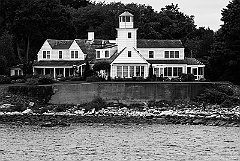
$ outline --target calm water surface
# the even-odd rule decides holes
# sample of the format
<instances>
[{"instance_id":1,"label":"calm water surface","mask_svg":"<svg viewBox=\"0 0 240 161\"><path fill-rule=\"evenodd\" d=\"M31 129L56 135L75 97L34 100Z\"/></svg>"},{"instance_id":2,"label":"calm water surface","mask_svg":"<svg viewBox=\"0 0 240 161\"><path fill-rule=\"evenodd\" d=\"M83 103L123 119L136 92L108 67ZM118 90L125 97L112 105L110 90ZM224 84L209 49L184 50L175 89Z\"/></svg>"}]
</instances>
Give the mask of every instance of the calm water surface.
<instances>
[{"instance_id":1,"label":"calm water surface","mask_svg":"<svg viewBox=\"0 0 240 161\"><path fill-rule=\"evenodd\" d=\"M84 124L75 124L68 127L58 127L46 128L34 126L25 126L21 127L10 125L0 125L0 161L35 161L42 160L46 161L77 160L95 161L100 160L111 160L115 161L132 160L141 160L145 161L160 160L166 160L183 161L187 160L202 161L231 161L233 160L240 161L240 128L236 127L222 127L200 126L176 125L112 125L114 124L104 125L94 124L91 126Z\"/></svg>"}]
</instances>

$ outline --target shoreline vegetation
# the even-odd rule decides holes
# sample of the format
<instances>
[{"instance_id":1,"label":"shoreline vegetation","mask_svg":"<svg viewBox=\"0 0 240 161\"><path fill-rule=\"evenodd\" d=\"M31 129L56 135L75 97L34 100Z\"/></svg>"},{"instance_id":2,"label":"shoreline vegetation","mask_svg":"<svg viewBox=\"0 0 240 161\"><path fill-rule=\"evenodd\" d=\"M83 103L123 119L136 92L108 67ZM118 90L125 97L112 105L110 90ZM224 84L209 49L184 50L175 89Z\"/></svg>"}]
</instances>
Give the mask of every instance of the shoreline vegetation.
<instances>
[{"instance_id":1,"label":"shoreline vegetation","mask_svg":"<svg viewBox=\"0 0 240 161\"><path fill-rule=\"evenodd\" d=\"M15 93L10 90L0 90L0 124L27 125L33 125L49 127L56 126L68 126L74 123L87 123L89 126L95 123L103 125L106 124L170 124L196 125L240 127L240 90L238 86L228 84L224 84L205 89L203 92L198 95L195 99L190 101L182 100L151 102L142 102L138 104L125 105L121 103L114 102L108 103L101 98L97 98L88 103L75 105L70 104L58 105L46 103L45 99L41 97L39 98L31 96L27 91L23 92L29 94Z\"/></svg>"}]
</instances>

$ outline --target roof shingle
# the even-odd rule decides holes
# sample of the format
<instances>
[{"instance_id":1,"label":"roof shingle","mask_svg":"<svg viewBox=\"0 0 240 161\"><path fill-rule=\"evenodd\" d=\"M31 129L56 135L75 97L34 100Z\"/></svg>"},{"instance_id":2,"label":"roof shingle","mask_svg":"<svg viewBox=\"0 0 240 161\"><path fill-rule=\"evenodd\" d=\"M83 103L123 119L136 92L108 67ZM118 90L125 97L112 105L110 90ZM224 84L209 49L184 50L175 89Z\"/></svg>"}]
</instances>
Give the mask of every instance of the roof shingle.
<instances>
[{"instance_id":1,"label":"roof shingle","mask_svg":"<svg viewBox=\"0 0 240 161\"><path fill-rule=\"evenodd\" d=\"M47 40L50 45L52 49L69 49L73 42L73 40L61 40L47 39Z\"/></svg>"},{"instance_id":2,"label":"roof shingle","mask_svg":"<svg viewBox=\"0 0 240 161\"><path fill-rule=\"evenodd\" d=\"M138 39L137 42L137 48L183 48L183 44L182 44L181 40L150 40L142 39Z\"/></svg>"}]
</instances>

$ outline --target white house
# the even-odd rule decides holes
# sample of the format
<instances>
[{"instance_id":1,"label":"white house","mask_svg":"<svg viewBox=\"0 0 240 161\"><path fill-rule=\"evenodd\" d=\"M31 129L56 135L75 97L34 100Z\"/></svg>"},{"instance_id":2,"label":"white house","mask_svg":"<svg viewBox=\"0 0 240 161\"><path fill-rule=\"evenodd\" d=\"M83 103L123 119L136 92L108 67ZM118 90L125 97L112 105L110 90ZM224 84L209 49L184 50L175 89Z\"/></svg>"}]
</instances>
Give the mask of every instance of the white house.
<instances>
[{"instance_id":1,"label":"white house","mask_svg":"<svg viewBox=\"0 0 240 161\"><path fill-rule=\"evenodd\" d=\"M184 48L180 40L151 40L137 39L137 28L134 28L134 16L130 13L126 11L119 16L119 28L117 28L117 36L116 43L117 47L96 49L96 60L93 62L100 61L109 61L111 64L110 73L109 73L112 78L119 77L126 78L137 77L141 77L145 78L149 76L149 70L150 64L153 68L153 73L158 77L162 76L171 78L178 77L180 73L190 73L194 74L195 78L198 80L204 77L204 69L205 65L199 61L194 58L186 58L184 54ZM106 53L106 51L116 51L117 52L110 52L110 56L107 54L100 54L102 53Z\"/></svg>"},{"instance_id":2,"label":"white house","mask_svg":"<svg viewBox=\"0 0 240 161\"><path fill-rule=\"evenodd\" d=\"M88 39L86 40L81 39L69 40L55 40L47 39L38 53L38 60L34 62L33 68L34 74L42 74L44 75L49 74L55 78L60 75L66 77L74 74L73 70L73 66L78 66L80 75L84 72L85 58L93 64L98 61L108 61L110 64L110 70L107 74L112 78L118 78L116 77L124 78L141 77L145 78L149 76L149 67L153 67L153 73L158 77L162 76L171 78L178 77L180 73L193 73L197 81L198 80L204 77L204 64L194 58L186 58L184 52L184 46L180 40L153 40L137 39L137 28L134 28L134 16L127 11L126 11L119 16L119 28L117 28L117 36L116 40L100 40L94 38L94 32L92 29L88 30Z\"/></svg>"}]
</instances>

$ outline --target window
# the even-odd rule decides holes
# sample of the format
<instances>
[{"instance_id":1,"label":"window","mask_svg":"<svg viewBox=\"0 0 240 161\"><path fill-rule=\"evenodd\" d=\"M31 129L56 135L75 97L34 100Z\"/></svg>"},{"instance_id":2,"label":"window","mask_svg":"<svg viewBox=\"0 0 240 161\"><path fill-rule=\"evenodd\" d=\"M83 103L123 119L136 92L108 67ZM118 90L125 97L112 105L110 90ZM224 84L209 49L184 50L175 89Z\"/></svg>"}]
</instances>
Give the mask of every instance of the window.
<instances>
[{"instance_id":1,"label":"window","mask_svg":"<svg viewBox=\"0 0 240 161\"><path fill-rule=\"evenodd\" d=\"M78 51L75 51L75 58L78 58Z\"/></svg>"},{"instance_id":2,"label":"window","mask_svg":"<svg viewBox=\"0 0 240 161\"><path fill-rule=\"evenodd\" d=\"M165 51L165 58L169 58L169 51Z\"/></svg>"},{"instance_id":3,"label":"window","mask_svg":"<svg viewBox=\"0 0 240 161\"><path fill-rule=\"evenodd\" d=\"M134 66L130 66L130 77L133 77L134 75Z\"/></svg>"},{"instance_id":4,"label":"window","mask_svg":"<svg viewBox=\"0 0 240 161\"><path fill-rule=\"evenodd\" d=\"M126 22L130 22L130 16L126 16Z\"/></svg>"},{"instance_id":5,"label":"window","mask_svg":"<svg viewBox=\"0 0 240 161\"><path fill-rule=\"evenodd\" d=\"M105 51L105 57L108 58L109 56L109 51Z\"/></svg>"},{"instance_id":6,"label":"window","mask_svg":"<svg viewBox=\"0 0 240 161\"><path fill-rule=\"evenodd\" d=\"M117 77L122 77L122 66L117 66Z\"/></svg>"},{"instance_id":7,"label":"window","mask_svg":"<svg viewBox=\"0 0 240 161\"><path fill-rule=\"evenodd\" d=\"M78 58L78 51L71 51L71 58L73 59L76 58L74 59Z\"/></svg>"},{"instance_id":8,"label":"window","mask_svg":"<svg viewBox=\"0 0 240 161\"><path fill-rule=\"evenodd\" d=\"M96 56L96 58L100 58L100 51L97 51Z\"/></svg>"},{"instance_id":9,"label":"window","mask_svg":"<svg viewBox=\"0 0 240 161\"><path fill-rule=\"evenodd\" d=\"M170 51L170 58L174 58L174 51Z\"/></svg>"},{"instance_id":10,"label":"window","mask_svg":"<svg viewBox=\"0 0 240 161\"><path fill-rule=\"evenodd\" d=\"M126 21L126 17L124 15L122 18L122 22L125 22Z\"/></svg>"},{"instance_id":11,"label":"window","mask_svg":"<svg viewBox=\"0 0 240 161\"><path fill-rule=\"evenodd\" d=\"M74 58L74 51L71 51L71 58Z\"/></svg>"},{"instance_id":12,"label":"window","mask_svg":"<svg viewBox=\"0 0 240 161\"><path fill-rule=\"evenodd\" d=\"M165 58L179 58L179 51L165 51Z\"/></svg>"},{"instance_id":13,"label":"window","mask_svg":"<svg viewBox=\"0 0 240 161\"><path fill-rule=\"evenodd\" d=\"M164 76L172 76L172 67L167 67L165 68L164 69Z\"/></svg>"},{"instance_id":14,"label":"window","mask_svg":"<svg viewBox=\"0 0 240 161\"><path fill-rule=\"evenodd\" d=\"M191 73L191 67L187 67L187 73Z\"/></svg>"},{"instance_id":15,"label":"window","mask_svg":"<svg viewBox=\"0 0 240 161\"><path fill-rule=\"evenodd\" d=\"M123 66L123 77L128 77L128 66Z\"/></svg>"},{"instance_id":16,"label":"window","mask_svg":"<svg viewBox=\"0 0 240 161\"><path fill-rule=\"evenodd\" d=\"M43 59L50 59L50 51L43 51Z\"/></svg>"},{"instance_id":17,"label":"window","mask_svg":"<svg viewBox=\"0 0 240 161\"><path fill-rule=\"evenodd\" d=\"M141 76L144 77L144 66L141 66Z\"/></svg>"},{"instance_id":18,"label":"window","mask_svg":"<svg viewBox=\"0 0 240 161\"><path fill-rule=\"evenodd\" d=\"M179 51L175 51L175 58L179 58Z\"/></svg>"},{"instance_id":19,"label":"window","mask_svg":"<svg viewBox=\"0 0 240 161\"><path fill-rule=\"evenodd\" d=\"M131 57L131 51L128 51L128 57Z\"/></svg>"},{"instance_id":20,"label":"window","mask_svg":"<svg viewBox=\"0 0 240 161\"><path fill-rule=\"evenodd\" d=\"M43 51L43 58L46 59L46 51Z\"/></svg>"},{"instance_id":21,"label":"window","mask_svg":"<svg viewBox=\"0 0 240 161\"><path fill-rule=\"evenodd\" d=\"M131 32L128 32L128 38L131 38Z\"/></svg>"},{"instance_id":22,"label":"window","mask_svg":"<svg viewBox=\"0 0 240 161\"><path fill-rule=\"evenodd\" d=\"M149 51L149 58L154 58L154 51Z\"/></svg>"},{"instance_id":23,"label":"window","mask_svg":"<svg viewBox=\"0 0 240 161\"><path fill-rule=\"evenodd\" d=\"M140 66L136 66L136 76L140 76Z\"/></svg>"},{"instance_id":24,"label":"window","mask_svg":"<svg viewBox=\"0 0 240 161\"><path fill-rule=\"evenodd\" d=\"M173 67L173 76L180 76L178 75L182 73L182 67Z\"/></svg>"},{"instance_id":25,"label":"window","mask_svg":"<svg viewBox=\"0 0 240 161\"><path fill-rule=\"evenodd\" d=\"M198 75L203 75L203 67L198 67Z\"/></svg>"},{"instance_id":26,"label":"window","mask_svg":"<svg viewBox=\"0 0 240 161\"><path fill-rule=\"evenodd\" d=\"M62 51L59 51L59 59L63 59L62 58L63 54L62 56Z\"/></svg>"}]
</instances>

